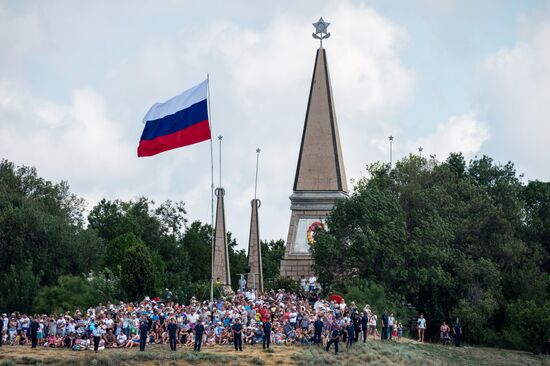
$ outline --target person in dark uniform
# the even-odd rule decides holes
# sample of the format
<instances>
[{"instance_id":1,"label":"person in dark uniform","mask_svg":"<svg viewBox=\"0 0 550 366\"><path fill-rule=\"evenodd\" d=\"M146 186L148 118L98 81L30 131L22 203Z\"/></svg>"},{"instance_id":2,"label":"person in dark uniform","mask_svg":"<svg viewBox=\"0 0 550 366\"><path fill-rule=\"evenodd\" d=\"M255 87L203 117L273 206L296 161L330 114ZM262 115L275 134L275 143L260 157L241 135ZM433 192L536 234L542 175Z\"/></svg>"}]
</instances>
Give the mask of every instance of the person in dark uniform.
<instances>
[{"instance_id":1,"label":"person in dark uniform","mask_svg":"<svg viewBox=\"0 0 550 366\"><path fill-rule=\"evenodd\" d=\"M330 347L333 343L335 346L335 354L337 354L339 350L339 343L340 333L339 329L338 324L335 323L330 334L330 339L328 343L327 344L326 349L327 353L330 349Z\"/></svg>"},{"instance_id":2,"label":"person in dark uniform","mask_svg":"<svg viewBox=\"0 0 550 366\"><path fill-rule=\"evenodd\" d=\"M355 339L355 327L352 321L347 326L347 337L346 348L351 348Z\"/></svg>"},{"instance_id":3,"label":"person in dark uniform","mask_svg":"<svg viewBox=\"0 0 550 366\"><path fill-rule=\"evenodd\" d=\"M194 352L195 351L200 352L200 348L201 348L204 330L204 326L202 324L200 319L196 321L198 322L197 323L194 328L195 336Z\"/></svg>"},{"instance_id":4,"label":"person in dark uniform","mask_svg":"<svg viewBox=\"0 0 550 366\"><path fill-rule=\"evenodd\" d=\"M363 335L363 341L364 343L367 341L368 333L368 328L369 318L367 314L368 313L362 312L361 315L361 328Z\"/></svg>"},{"instance_id":5,"label":"person in dark uniform","mask_svg":"<svg viewBox=\"0 0 550 366\"><path fill-rule=\"evenodd\" d=\"M314 344L320 344L321 342L321 336L324 324L323 325L322 317L319 315L317 320L314 323Z\"/></svg>"},{"instance_id":6,"label":"person in dark uniform","mask_svg":"<svg viewBox=\"0 0 550 366\"><path fill-rule=\"evenodd\" d=\"M140 351L144 351L147 341L147 337L149 330L149 322L145 314L143 314L139 325L140 339Z\"/></svg>"},{"instance_id":7,"label":"person in dark uniform","mask_svg":"<svg viewBox=\"0 0 550 366\"><path fill-rule=\"evenodd\" d=\"M453 330L455 341L455 346L457 347L461 347L461 343L462 327L460 323L459 318L456 318L456 320L454 324L453 325Z\"/></svg>"},{"instance_id":8,"label":"person in dark uniform","mask_svg":"<svg viewBox=\"0 0 550 366\"><path fill-rule=\"evenodd\" d=\"M242 326L240 323L240 319L238 316L235 320L235 324L233 324L234 342L235 350L237 351L238 350L243 351L242 346Z\"/></svg>"},{"instance_id":9,"label":"person in dark uniform","mask_svg":"<svg viewBox=\"0 0 550 366\"><path fill-rule=\"evenodd\" d=\"M271 332L272 325L269 319L267 321L263 323L263 328L264 332L263 337L263 349L268 349L270 348Z\"/></svg>"},{"instance_id":10,"label":"person in dark uniform","mask_svg":"<svg viewBox=\"0 0 550 366\"><path fill-rule=\"evenodd\" d=\"M176 351L176 347L177 333L178 326L174 318L171 318L167 327L168 332L169 334L169 338L170 348L172 351Z\"/></svg>"},{"instance_id":11,"label":"person in dark uniform","mask_svg":"<svg viewBox=\"0 0 550 366\"><path fill-rule=\"evenodd\" d=\"M39 324L37 320L38 319L38 315L34 315L32 318L29 328L29 332L31 340L32 348L36 348L37 347L38 337L37 339L38 335Z\"/></svg>"},{"instance_id":12,"label":"person in dark uniform","mask_svg":"<svg viewBox=\"0 0 550 366\"><path fill-rule=\"evenodd\" d=\"M359 337L361 326L361 319L358 312L357 313L357 309L354 309L352 317L354 328L354 336L355 334L354 343L355 343L359 341Z\"/></svg>"},{"instance_id":13,"label":"person in dark uniform","mask_svg":"<svg viewBox=\"0 0 550 366\"><path fill-rule=\"evenodd\" d=\"M382 318L382 326L381 339L383 340L387 340L388 338L388 327L389 325L388 322L389 321L386 309L383 313Z\"/></svg>"}]
</instances>

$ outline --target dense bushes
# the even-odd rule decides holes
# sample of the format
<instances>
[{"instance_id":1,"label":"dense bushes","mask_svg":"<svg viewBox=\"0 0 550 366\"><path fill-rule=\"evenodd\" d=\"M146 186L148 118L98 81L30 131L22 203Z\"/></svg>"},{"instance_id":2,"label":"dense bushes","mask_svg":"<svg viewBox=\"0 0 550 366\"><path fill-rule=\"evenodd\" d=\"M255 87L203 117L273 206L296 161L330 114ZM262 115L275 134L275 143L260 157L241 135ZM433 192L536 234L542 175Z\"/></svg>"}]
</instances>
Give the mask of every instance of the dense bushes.
<instances>
[{"instance_id":1,"label":"dense bushes","mask_svg":"<svg viewBox=\"0 0 550 366\"><path fill-rule=\"evenodd\" d=\"M380 286L395 305L409 303L428 316L429 335L437 338L439 323L460 317L464 327L466 340L471 343L497 345L533 350L539 349L544 337L550 337L550 330L547 312L550 299L550 284L548 270L550 259L550 183L537 182L522 183L511 164L497 165L488 157L472 160L468 165L460 155L453 154L444 162L412 156L396 163L395 169L381 163L369 166L370 177L358 181L351 198L339 202L328 221L329 232L320 234L317 243L312 250L320 280L325 287L345 291L355 297L374 302L378 300L368 296L370 289L356 284L363 280L366 286ZM383 298L382 294L371 294Z\"/></svg>"}]
</instances>

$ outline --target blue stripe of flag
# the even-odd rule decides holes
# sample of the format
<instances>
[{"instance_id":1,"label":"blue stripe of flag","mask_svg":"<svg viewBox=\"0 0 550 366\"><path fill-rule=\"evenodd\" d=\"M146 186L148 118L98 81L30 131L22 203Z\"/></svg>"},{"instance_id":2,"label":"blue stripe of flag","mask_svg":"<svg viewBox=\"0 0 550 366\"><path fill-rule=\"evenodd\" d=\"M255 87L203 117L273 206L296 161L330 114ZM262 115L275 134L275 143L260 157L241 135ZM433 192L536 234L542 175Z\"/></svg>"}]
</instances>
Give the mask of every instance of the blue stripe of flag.
<instances>
[{"instance_id":1,"label":"blue stripe of flag","mask_svg":"<svg viewBox=\"0 0 550 366\"><path fill-rule=\"evenodd\" d=\"M207 99L205 99L173 114L164 117L156 120L147 121L140 140L151 140L155 138L173 133L186 128L190 126L208 119Z\"/></svg>"}]
</instances>

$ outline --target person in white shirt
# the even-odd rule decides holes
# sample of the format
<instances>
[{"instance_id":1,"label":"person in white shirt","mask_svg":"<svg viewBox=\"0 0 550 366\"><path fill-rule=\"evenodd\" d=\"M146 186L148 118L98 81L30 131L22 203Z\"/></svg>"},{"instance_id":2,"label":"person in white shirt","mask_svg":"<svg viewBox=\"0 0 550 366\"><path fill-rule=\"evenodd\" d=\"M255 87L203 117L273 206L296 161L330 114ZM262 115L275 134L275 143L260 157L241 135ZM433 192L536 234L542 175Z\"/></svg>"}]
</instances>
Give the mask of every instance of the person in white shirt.
<instances>
[{"instance_id":1,"label":"person in white shirt","mask_svg":"<svg viewBox=\"0 0 550 366\"><path fill-rule=\"evenodd\" d=\"M418 331L418 339L421 344L424 340L424 336L425 330L427 326L426 319L424 318L422 313L421 312L420 316L417 321Z\"/></svg>"},{"instance_id":2,"label":"person in white shirt","mask_svg":"<svg viewBox=\"0 0 550 366\"><path fill-rule=\"evenodd\" d=\"M121 332L117 338L117 346L120 347L124 347L126 345L127 341L127 336L123 333Z\"/></svg>"},{"instance_id":3,"label":"person in white shirt","mask_svg":"<svg viewBox=\"0 0 550 366\"><path fill-rule=\"evenodd\" d=\"M289 315L289 320L290 326L296 329L297 316L298 316L297 312L296 312L295 308L293 308Z\"/></svg>"},{"instance_id":4,"label":"person in white shirt","mask_svg":"<svg viewBox=\"0 0 550 366\"><path fill-rule=\"evenodd\" d=\"M392 340L392 336L394 328L395 319L393 313L390 313L390 316L388 317L389 333L389 339Z\"/></svg>"},{"instance_id":5,"label":"person in white shirt","mask_svg":"<svg viewBox=\"0 0 550 366\"><path fill-rule=\"evenodd\" d=\"M101 325L99 322L94 322L89 326L92 330L93 339L94 345L94 351L98 353L99 344L103 333Z\"/></svg>"},{"instance_id":6,"label":"person in white shirt","mask_svg":"<svg viewBox=\"0 0 550 366\"><path fill-rule=\"evenodd\" d=\"M193 310L191 314L188 315L188 317L189 323L193 324L196 323L199 318L199 315Z\"/></svg>"},{"instance_id":7,"label":"person in white shirt","mask_svg":"<svg viewBox=\"0 0 550 366\"><path fill-rule=\"evenodd\" d=\"M301 289L305 292L307 291L307 283L306 279L302 276L300 280L300 285Z\"/></svg>"},{"instance_id":8,"label":"person in white shirt","mask_svg":"<svg viewBox=\"0 0 550 366\"><path fill-rule=\"evenodd\" d=\"M317 280L315 276L313 275L311 275L309 279L309 291L311 291L315 290L315 284Z\"/></svg>"},{"instance_id":9,"label":"person in white shirt","mask_svg":"<svg viewBox=\"0 0 550 366\"><path fill-rule=\"evenodd\" d=\"M377 317L376 314L372 313L369 319L369 323L370 333L373 337L374 336L376 335Z\"/></svg>"}]
</instances>

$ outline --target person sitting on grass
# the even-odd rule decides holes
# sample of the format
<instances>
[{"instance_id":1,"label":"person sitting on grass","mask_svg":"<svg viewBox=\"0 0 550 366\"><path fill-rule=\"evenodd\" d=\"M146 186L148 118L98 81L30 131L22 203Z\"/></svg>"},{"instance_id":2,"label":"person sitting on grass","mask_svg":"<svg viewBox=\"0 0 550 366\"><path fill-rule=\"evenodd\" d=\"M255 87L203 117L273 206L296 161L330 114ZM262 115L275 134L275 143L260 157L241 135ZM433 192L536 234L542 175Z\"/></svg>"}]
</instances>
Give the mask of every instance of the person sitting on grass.
<instances>
[{"instance_id":1,"label":"person sitting on grass","mask_svg":"<svg viewBox=\"0 0 550 366\"><path fill-rule=\"evenodd\" d=\"M295 330L295 341L297 344L301 344L302 340L302 338L304 338L301 327Z\"/></svg>"},{"instance_id":2,"label":"person sitting on grass","mask_svg":"<svg viewBox=\"0 0 550 366\"><path fill-rule=\"evenodd\" d=\"M218 322L217 325L214 330L215 332L215 338L216 344L223 344L221 343L222 339L222 335L224 327L223 327L221 322Z\"/></svg>"},{"instance_id":3,"label":"person sitting on grass","mask_svg":"<svg viewBox=\"0 0 550 366\"><path fill-rule=\"evenodd\" d=\"M286 344L286 338L284 333L283 332L281 327L277 327L274 332L274 343L277 345L281 345Z\"/></svg>"},{"instance_id":4,"label":"person sitting on grass","mask_svg":"<svg viewBox=\"0 0 550 366\"><path fill-rule=\"evenodd\" d=\"M286 334L285 346L286 345L291 345L295 343L296 335L296 333L293 327L291 327L289 331Z\"/></svg>"},{"instance_id":5,"label":"person sitting on grass","mask_svg":"<svg viewBox=\"0 0 550 366\"><path fill-rule=\"evenodd\" d=\"M254 344L261 344L263 341L263 332L259 325L253 330L254 336Z\"/></svg>"},{"instance_id":6,"label":"person sitting on grass","mask_svg":"<svg viewBox=\"0 0 550 366\"><path fill-rule=\"evenodd\" d=\"M72 348L74 341L74 335L72 334L66 334L63 338L63 347L68 348Z\"/></svg>"},{"instance_id":7,"label":"person sitting on grass","mask_svg":"<svg viewBox=\"0 0 550 366\"><path fill-rule=\"evenodd\" d=\"M80 349L80 345L82 340L81 337L83 336L79 335L74 339L72 349L75 351L79 351Z\"/></svg>"},{"instance_id":8,"label":"person sitting on grass","mask_svg":"<svg viewBox=\"0 0 550 366\"><path fill-rule=\"evenodd\" d=\"M168 344L169 339L169 335L167 331L165 330L164 329L161 333L160 339L157 342L157 343L162 344Z\"/></svg>"},{"instance_id":9,"label":"person sitting on grass","mask_svg":"<svg viewBox=\"0 0 550 366\"><path fill-rule=\"evenodd\" d=\"M157 343L161 343L155 331L151 329L148 333L148 343L152 345L153 344Z\"/></svg>"},{"instance_id":10,"label":"person sitting on grass","mask_svg":"<svg viewBox=\"0 0 550 366\"><path fill-rule=\"evenodd\" d=\"M140 335L137 333L132 333L132 335L130 339L126 342L125 348L127 348L138 347L140 342Z\"/></svg>"},{"instance_id":11,"label":"person sitting on grass","mask_svg":"<svg viewBox=\"0 0 550 366\"><path fill-rule=\"evenodd\" d=\"M116 348L116 338L111 328L109 328L103 338L105 343L105 347L108 348Z\"/></svg>"},{"instance_id":12,"label":"person sitting on grass","mask_svg":"<svg viewBox=\"0 0 550 366\"><path fill-rule=\"evenodd\" d=\"M246 327L243 331L243 343L246 344L253 344L253 341L254 335L252 332L250 327Z\"/></svg>"},{"instance_id":13,"label":"person sitting on grass","mask_svg":"<svg viewBox=\"0 0 550 366\"><path fill-rule=\"evenodd\" d=\"M19 336L17 344L21 346L23 346L27 345L28 342L27 341L26 333L22 331L21 332Z\"/></svg>"},{"instance_id":14,"label":"person sitting on grass","mask_svg":"<svg viewBox=\"0 0 550 366\"><path fill-rule=\"evenodd\" d=\"M228 329L228 334L227 338L228 340L228 344L234 344L234 333L230 330L232 329Z\"/></svg>"},{"instance_id":15,"label":"person sitting on grass","mask_svg":"<svg viewBox=\"0 0 550 366\"><path fill-rule=\"evenodd\" d=\"M185 341L184 346L188 346L189 347L193 346L194 342L194 337L191 330L190 329L190 334L189 332L187 333Z\"/></svg>"},{"instance_id":16,"label":"person sitting on grass","mask_svg":"<svg viewBox=\"0 0 550 366\"><path fill-rule=\"evenodd\" d=\"M116 340L116 346L113 347L116 348L123 348L126 344L128 340L126 335L124 332L120 332Z\"/></svg>"},{"instance_id":17,"label":"person sitting on grass","mask_svg":"<svg viewBox=\"0 0 550 366\"><path fill-rule=\"evenodd\" d=\"M45 344L44 345L51 348L55 348L58 347L58 341L56 336L54 335L49 335L47 339Z\"/></svg>"},{"instance_id":18,"label":"person sitting on grass","mask_svg":"<svg viewBox=\"0 0 550 366\"><path fill-rule=\"evenodd\" d=\"M80 350L86 350L91 349L91 342L89 338L85 332L82 336L80 344Z\"/></svg>"}]
</instances>

